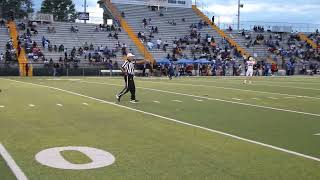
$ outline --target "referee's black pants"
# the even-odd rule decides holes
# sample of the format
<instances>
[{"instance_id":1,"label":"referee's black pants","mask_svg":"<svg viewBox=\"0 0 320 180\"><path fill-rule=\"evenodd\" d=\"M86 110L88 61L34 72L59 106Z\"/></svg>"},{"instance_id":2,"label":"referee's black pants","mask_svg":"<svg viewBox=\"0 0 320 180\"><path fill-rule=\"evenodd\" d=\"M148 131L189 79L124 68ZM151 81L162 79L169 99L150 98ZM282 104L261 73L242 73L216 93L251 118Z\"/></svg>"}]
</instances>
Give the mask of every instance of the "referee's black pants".
<instances>
[{"instance_id":1,"label":"referee's black pants","mask_svg":"<svg viewBox=\"0 0 320 180\"><path fill-rule=\"evenodd\" d=\"M121 97L130 91L131 95L131 100L136 100L135 93L135 89L134 76L129 74L130 75L126 75L124 76L125 84L125 88L119 93L119 97Z\"/></svg>"}]
</instances>

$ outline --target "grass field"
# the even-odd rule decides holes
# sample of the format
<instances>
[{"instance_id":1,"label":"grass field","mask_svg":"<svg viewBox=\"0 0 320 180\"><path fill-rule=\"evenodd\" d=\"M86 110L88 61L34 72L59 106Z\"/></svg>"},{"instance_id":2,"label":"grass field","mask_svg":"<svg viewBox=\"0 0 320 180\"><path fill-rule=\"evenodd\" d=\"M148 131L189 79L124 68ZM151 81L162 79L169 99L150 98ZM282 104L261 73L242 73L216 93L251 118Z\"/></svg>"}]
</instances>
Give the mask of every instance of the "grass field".
<instances>
[{"instance_id":1,"label":"grass field","mask_svg":"<svg viewBox=\"0 0 320 180\"><path fill-rule=\"evenodd\" d=\"M0 141L29 180L93 180L124 179L141 180L166 179L173 180L236 179L251 180L270 179L297 180L320 179L320 78L302 77L278 78L256 78L251 86L242 84L243 78L182 78L170 80L163 78L136 78L138 104L130 104L128 95L118 104L115 99L115 94L123 88L123 80L119 78L90 78L86 77L58 78L54 79L47 77L19 78L7 77L0 80ZM36 154L45 149L66 146L82 146L95 148L110 152L116 159L112 165L97 169L83 170L63 170L42 165L35 158ZM90 158L77 151L62 151L62 156L71 163L78 164L90 163ZM14 175L0 156L0 180L15 179Z\"/></svg>"}]
</instances>

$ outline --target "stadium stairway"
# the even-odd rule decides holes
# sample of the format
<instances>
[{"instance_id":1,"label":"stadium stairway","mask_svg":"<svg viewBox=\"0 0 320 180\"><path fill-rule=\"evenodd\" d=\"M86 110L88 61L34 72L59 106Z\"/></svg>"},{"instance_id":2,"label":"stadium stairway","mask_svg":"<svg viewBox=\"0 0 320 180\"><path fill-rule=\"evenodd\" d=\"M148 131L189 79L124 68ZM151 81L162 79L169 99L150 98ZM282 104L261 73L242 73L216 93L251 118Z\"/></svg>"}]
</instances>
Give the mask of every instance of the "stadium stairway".
<instances>
[{"instance_id":1,"label":"stadium stairway","mask_svg":"<svg viewBox=\"0 0 320 180\"><path fill-rule=\"evenodd\" d=\"M193 4L192 8L195 12L198 15L212 27L219 35L227 40L232 46L236 47L236 48L241 55L247 57L251 56L252 55L248 52L241 46L235 41L231 38L223 31L217 26L214 24L212 22L205 14L194 5Z\"/></svg>"},{"instance_id":2,"label":"stadium stairway","mask_svg":"<svg viewBox=\"0 0 320 180\"><path fill-rule=\"evenodd\" d=\"M317 49L318 47L316 43L305 35L305 34L301 32L301 33L298 34L301 40L305 41L306 42L310 45L311 45L313 49Z\"/></svg>"},{"instance_id":3,"label":"stadium stairway","mask_svg":"<svg viewBox=\"0 0 320 180\"><path fill-rule=\"evenodd\" d=\"M140 41L132 28L127 22L121 15L117 8L108 0L104 0L104 5L108 7L106 8L109 9L114 16L118 19L120 23L122 28L126 31L129 37L135 44L140 52L144 57L144 59L148 60L152 63L155 64L155 59L153 56L144 45Z\"/></svg>"},{"instance_id":4,"label":"stadium stairway","mask_svg":"<svg viewBox=\"0 0 320 180\"><path fill-rule=\"evenodd\" d=\"M20 76L31 76L33 75L33 71L32 64L29 64L28 60L26 56L25 49L23 48L21 48L21 52L19 58L18 56L19 68ZM10 37L11 37L13 41L14 47L16 51L17 57L18 55L18 49L17 51L18 46L18 42L17 38L19 34L18 30L17 32L17 27L15 22L14 21L10 21L8 24L10 33ZM29 70L27 75L26 67L27 63L29 66Z\"/></svg>"},{"instance_id":5,"label":"stadium stairway","mask_svg":"<svg viewBox=\"0 0 320 180\"><path fill-rule=\"evenodd\" d=\"M5 46L8 40L9 40L9 36L7 28L4 26L5 27L0 27L0 53L5 53L6 46L5 48Z\"/></svg>"}]
</instances>

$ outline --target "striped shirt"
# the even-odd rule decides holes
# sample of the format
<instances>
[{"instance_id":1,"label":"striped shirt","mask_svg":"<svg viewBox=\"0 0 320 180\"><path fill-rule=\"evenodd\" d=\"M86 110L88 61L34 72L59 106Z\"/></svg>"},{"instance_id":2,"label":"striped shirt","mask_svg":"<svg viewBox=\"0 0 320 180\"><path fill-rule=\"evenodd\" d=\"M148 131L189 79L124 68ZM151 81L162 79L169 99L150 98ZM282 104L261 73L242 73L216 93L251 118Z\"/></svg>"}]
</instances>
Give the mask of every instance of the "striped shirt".
<instances>
[{"instance_id":1,"label":"striped shirt","mask_svg":"<svg viewBox=\"0 0 320 180\"><path fill-rule=\"evenodd\" d=\"M120 67L124 68L127 73L127 74L132 75L134 75L134 72L135 68L134 70L135 62L132 61L128 62L130 61L125 61L123 65Z\"/></svg>"}]
</instances>

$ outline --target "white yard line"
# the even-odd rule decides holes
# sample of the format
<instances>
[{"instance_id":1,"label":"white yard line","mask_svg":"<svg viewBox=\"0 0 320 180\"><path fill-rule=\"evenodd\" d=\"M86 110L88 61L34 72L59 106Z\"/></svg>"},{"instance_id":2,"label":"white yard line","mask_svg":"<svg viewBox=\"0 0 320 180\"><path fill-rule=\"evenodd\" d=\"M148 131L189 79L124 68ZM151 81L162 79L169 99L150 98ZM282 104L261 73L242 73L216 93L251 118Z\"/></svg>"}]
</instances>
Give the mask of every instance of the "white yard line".
<instances>
[{"instance_id":1,"label":"white yard line","mask_svg":"<svg viewBox=\"0 0 320 180\"><path fill-rule=\"evenodd\" d=\"M267 97L270 99L277 100L279 98L271 97Z\"/></svg>"},{"instance_id":2,"label":"white yard line","mask_svg":"<svg viewBox=\"0 0 320 180\"><path fill-rule=\"evenodd\" d=\"M60 104L58 104L56 105L62 107L64 105Z\"/></svg>"},{"instance_id":3,"label":"white yard line","mask_svg":"<svg viewBox=\"0 0 320 180\"><path fill-rule=\"evenodd\" d=\"M252 98L250 99L257 100L261 100L258 98Z\"/></svg>"},{"instance_id":4,"label":"white yard line","mask_svg":"<svg viewBox=\"0 0 320 180\"><path fill-rule=\"evenodd\" d=\"M203 100L199 99L194 99L194 100L199 102L203 102Z\"/></svg>"},{"instance_id":5,"label":"white yard line","mask_svg":"<svg viewBox=\"0 0 320 180\"><path fill-rule=\"evenodd\" d=\"M182 101L178 100L171 100L174 102L182 103Z\"/></svg>"},{"instance_id":6,"label":"white yard line","mask_svg":"<svg viewBox=\"0 0 320 180\"><path fill-rule=\"evenodd\" d=\"M231 98L234 100L238 101L242 101L242 99L236 98Z\"/></svg>"},{"instance_id":7,"label":"white yard line","mask_svg":"<svg viewBox=\"0 0 320 180\"><path fill-rule=\"evenodd\" d=\"M320 134L319 132L318 134L314 134L314 135L319 136Z\"/></svg>"},{"instance_id":8,"label":"white yard line","mask_svg":"<svg viewBox=\"0 0 320 180\"><path fill-rule=\"evenodd\" d=\"M279 108L272 107L259 105L252 104L239 102L226 100L213 98L206 97L189 94L175 92L163 90L148 88L142 87L138 87L136 88L142 89L165 93L178 95L191 97L196 98L204 99L209 100L223 102L228 103L241 105L259 108L272 110L279 111L288 112L292 113L308 115L313 116L320 117L320 114L311 113L299 111L292 110ZM79 83L83 82L83 83L107 85L116 86L120 86L122 87L124 85L106 83L92 82L82 81ZM39 85L38 83L37 85Z\"/></svg>"},{"instance_id":9,"label":"white yard line","mask_svg":"<svg viewBox=\"0 0 320 180\"><path fill-rule=\"evenodd\" d=\"M258 145L276 150L293 155L320 162L320 159L312 156L289 150L279 147L252 140L244 138L234 135L220 131L211 129L204 127L188 123L171 118L152 113L140 110L125 106L112 102L107 101L92 97L74 92L54 87L32 83L2 78L3 79L14 82L27 84L40 87L52 89L58 91L63 92L77 96L82 97L101 102L111 105L123 108L129 110L152 116L170 121L188 126L201 129L204 130L229 137L247 142Z\"/></svg>"},{"instance_id":10,"label":"white yard line","mask_svg":"<svg viewBox=\"0 0 320 180\"><path fill-rule=\"evenodd\" d=\"M209 85L198 85L182 83L175 83L169 82L171 83L160 82L156 82L146 81L149 83L165 84L170 85L170 84L175 85L181 85L195 87L203 87L214 88L227 90L231 90L247 92L251 92L265 94L285 96L300 97L311 99L316 100L314 99L320 100L320 98L318 97L307 96L295 95L288 94L282 93L277 93L261 91L251 90L235 88L219 86ZM146 82L145 80L144 82Z\"/></svg>"},{"instance_id":11,"label":"white yard line","mask_svg":"<svg viewBox=\"0 0 320 180\"><path fill-rule=\"evenodd\" d=\"M12 157L2 144L0 142L0 154L3 158L5 161L7 165L11 170L17 179L18 180L28 180L28 179L24 173L16 163Z\"/></svg>"},{"instance_id":12,"label":"white yard line","mask_svg":"<svg viewBox=\"0 0 320 180\"><path fill-rule=\"evenodd\" d=\"M31 104L27 105L30 107L35 107L35 105Z\"/></svg>"},{"instance_id":13,"label":"white yard line","mask_svg":"<svg viewBox=\"0 0 320 180\"><path fill-rule=\"evenodd\" d=\"M5 106L1 105L0 104L0 108L5 108Z\"/></svg>"},{"instance_id":14,"label":"white yard line","mask_svg":"<svg viewBox=\"0 0 320 180\"><path fill-rule=\"evenodd\" d=\"M90 104L86 103L82 103L83 105L88 106Z\"/></svg>"},{"instance_id":15,"label":"white yard line","mask_svg":"<svg viewBox=\"0 0 320 180\"><path fill-rule=\"evenodd\" d=\"M152 102L160 104L160 102L158 101L154 101Z\"/></svg>"}]
</instances>

